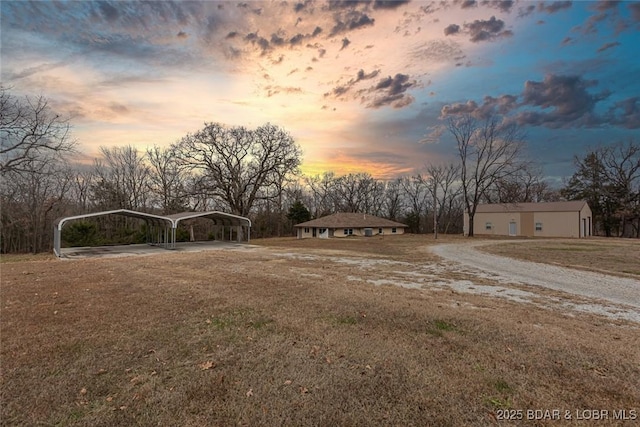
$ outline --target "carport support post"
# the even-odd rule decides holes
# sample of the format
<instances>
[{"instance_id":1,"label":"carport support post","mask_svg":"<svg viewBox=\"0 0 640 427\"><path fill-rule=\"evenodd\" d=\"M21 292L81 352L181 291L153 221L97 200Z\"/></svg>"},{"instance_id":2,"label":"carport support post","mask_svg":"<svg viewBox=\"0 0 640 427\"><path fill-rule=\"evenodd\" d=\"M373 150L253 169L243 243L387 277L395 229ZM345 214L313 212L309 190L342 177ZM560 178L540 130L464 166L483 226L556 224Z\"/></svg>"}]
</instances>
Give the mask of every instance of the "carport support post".
<instances>
[{"instance_id":1,"label":"carport support post","mask_svg":"<svg viewBox=\"0 0 640 427\"><path fill-rule=\"evenodd\" d=\"M60 227L54 224L54 251L55 255L59 258L61 257L61 231Z\"/></svg>"}]
</instances>

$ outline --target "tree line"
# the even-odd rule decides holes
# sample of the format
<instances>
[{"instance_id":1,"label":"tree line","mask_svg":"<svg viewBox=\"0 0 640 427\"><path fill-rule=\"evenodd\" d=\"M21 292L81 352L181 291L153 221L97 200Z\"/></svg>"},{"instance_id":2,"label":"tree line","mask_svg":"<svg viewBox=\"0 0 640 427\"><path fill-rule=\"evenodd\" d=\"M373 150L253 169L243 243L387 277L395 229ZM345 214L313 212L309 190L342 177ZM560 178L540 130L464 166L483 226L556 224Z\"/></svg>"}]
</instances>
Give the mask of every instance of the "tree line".
<instances>
[{"instance_id":1,"label":"tree line","mask_svg":"<svg viewBox=\"0 0 640 427\"><path fill-rule=\"evenodd\" d=\"M0 88L0 198L1 204L0 233L2 253L49 251L52 245L52 223L59 217L112 209L130 209L162 214L190 211L219 210L252 218L252 237L291 236L293 223L338 212L361 212L404 222L412 233L462 233L463 211L469 211L471 222L478 203L540 202L564 199L586 199L592 208L597 232L610 236L640 236L640 146L634 141L595 149L582 158L576 157L576 172L562 189L554 189L544 180L540 168L523 157L524 137L519 127L496 115L484 120L465 115L448 118L445 126L456 142L458 161L446 164L427 164L418 172L388 180L380 180L365 172L339 176L332 172L307 177L301 173L302 153L300 147L285 129L268 123L254 129L211 122L167 147L154 146L144 151L129 145L100 148L100 156L89 165L76 163L77 143L70 136L70 122L53 111L45 97L14 97L7 88ZM107 229L113 242L134 241L137 232L128 218L101 218L94 221ZM75 233L90 233L92 227L80 227Z\"/></svg>"}]
</instances>

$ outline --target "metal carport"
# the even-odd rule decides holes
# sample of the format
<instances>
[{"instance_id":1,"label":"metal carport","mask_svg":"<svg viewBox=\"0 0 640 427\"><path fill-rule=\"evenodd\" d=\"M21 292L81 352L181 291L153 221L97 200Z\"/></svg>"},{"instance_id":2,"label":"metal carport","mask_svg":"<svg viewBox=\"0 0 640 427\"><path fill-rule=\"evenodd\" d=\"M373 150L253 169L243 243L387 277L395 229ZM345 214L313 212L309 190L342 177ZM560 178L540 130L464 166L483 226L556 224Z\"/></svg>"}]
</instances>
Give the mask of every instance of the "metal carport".
<instances>
[{"instance_id":1,"label":"metal carport","mask_svg":"<svg viewBox=\"0 0 640 427\"><path fill-rule=\"evenodd\" d=\"M229 226L230 236L232 231L231 227L237 227L237 241L241 242L243 233L243 227L247 227L247 241L250 241L250 233L251 221L247 218L235 215L217 211L197 212L186 212L165 216L158 215L124 209L97 212L61 218L57 219L54 223L54 252L57 257L61 257L61 235L63 226L69 221L108 215L121 215L145 220L152 227L148 227L147 244L161 244L167 249L174 249L176 242L176 229L180 221L189 219L202 217L213 220L215 225L220 225L224 235L225 226Z\"/></svg>"},{"instance_id":2,"label":"metal carport","mask_svg":"<svg viewBox=\"0 0 640 427\"><path fill-rule=\"evenodd\" d=\"M181 221L196 218L206 218L212 220L214 224L222 228L222 235L225 235L225 226L227 226L230 233L230 241L231 239L232 227L236 227L237 235L237 240L239 243L242 239L243 233L243 227L247 227L247 241L250 241L250 234L251 222L248 218L222 212L218 211L209 211L205 212L185 212L166 216L173 221L172 238L173 244L175 248L176 235L176 230L180 222Z\"/></svg>"}]
</instances>

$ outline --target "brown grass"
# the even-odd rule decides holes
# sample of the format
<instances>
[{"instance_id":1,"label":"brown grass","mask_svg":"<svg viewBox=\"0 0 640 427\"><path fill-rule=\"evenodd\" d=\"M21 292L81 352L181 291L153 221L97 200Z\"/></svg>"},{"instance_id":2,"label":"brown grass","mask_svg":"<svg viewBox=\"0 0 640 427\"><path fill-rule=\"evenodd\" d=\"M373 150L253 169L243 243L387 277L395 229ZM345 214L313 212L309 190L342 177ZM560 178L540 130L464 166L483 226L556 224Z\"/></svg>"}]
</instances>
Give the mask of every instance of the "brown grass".
<instances>
[{"instance_id":1,"label":"brown grass","mask_svg":"<svg viewBox=\"0 0 640 427\"><path fill-rule=\"evenodd\" d=\"M71 425L75 426L154 425L206 426L215 425L399 425L468 426L489 425L563 425L557 421L496 422L500 409L640 410L640 335L638 326L588 315L573 315L490 298L446 291L412 290L348 280L355 267L330 261L325 255L379 257L412 262L437 262L424 248L431 241L423 237L399 236L394 238L311 241L280 239L258 242L266 248L248 252L220 251L164 254L156 256L52 262L43 259L2 264L1 420L4 425ZM384 278L386 265L379 265L361 273ZM282 256L291 251L310 259ZM597 425L620 425L611 419ZM596 425L588 420L570 425Z\"/></svg>"},{"instance_id":2,"label":"brown grass","mask_svg":"<svg viewBox=\"0 0 640 427\"><path fill-rule=\"evenodd\" d=\"M515 243L485 246L482 250L498 255L512 257L524 260L546 263L584 270L600 272L627 277L640 277L640 239L589 238L585 239L532 240L525 243Z\"/></svg>"}]
</instances>

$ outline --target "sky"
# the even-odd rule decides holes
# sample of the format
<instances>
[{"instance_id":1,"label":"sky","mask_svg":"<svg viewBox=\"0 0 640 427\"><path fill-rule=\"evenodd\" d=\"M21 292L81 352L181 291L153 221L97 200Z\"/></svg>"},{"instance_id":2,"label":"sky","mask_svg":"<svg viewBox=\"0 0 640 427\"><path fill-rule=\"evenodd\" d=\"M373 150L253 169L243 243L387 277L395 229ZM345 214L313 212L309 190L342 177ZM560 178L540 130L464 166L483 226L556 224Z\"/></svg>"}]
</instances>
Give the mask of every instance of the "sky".
<instances>
[{"instance_id":1,"label":"sky","mask_svg":"<svg viewBox=\"0 0 640 427\"><path fill-rule=\"evenodd\" d=\"M526 134L527 156L541 166L544 175L554 181L573 174L574 159L599 146L640 137L640 2L454 0L450 1L324 1L304 0L261 2L82 1L38 2L0 1L0 81L16 95L45 95L56 112L71 117L73 135L87 159L98 156L99 148L131 145L143 150L154 145L166 147L211 122L254 128L268 122L286 128L303 150L302 171L306 174L367 172L382 180L416 172L427 165L456 161L456 144L443 126L449 116L464 113L483 119L494 113L519 124Z\"/></svg>"}]
</instances>

